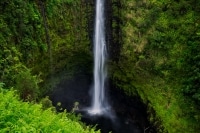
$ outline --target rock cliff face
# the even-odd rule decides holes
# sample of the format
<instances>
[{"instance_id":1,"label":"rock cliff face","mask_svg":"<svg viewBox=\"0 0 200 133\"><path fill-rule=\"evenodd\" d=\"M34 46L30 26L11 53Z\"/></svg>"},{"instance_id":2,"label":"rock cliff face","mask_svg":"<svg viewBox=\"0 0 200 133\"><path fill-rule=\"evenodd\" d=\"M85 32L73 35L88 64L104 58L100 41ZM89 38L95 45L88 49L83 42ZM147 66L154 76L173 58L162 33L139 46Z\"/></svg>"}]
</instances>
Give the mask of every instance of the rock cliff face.
<instances>
[{"instance_id":1,"label":"rock cliff face","mask_svg":"<svg viewBox=\"0 0 200 133\"><path fill-rule=\"evenodd\" d=\"M111 52L113 59L110 65L110 76L115 85L124 90L129 95L139 95L148 106L156 112L150 111L151 116L150 120L154 121L155 125L158 126L158 131L165 132L195 132L199 130L198 124L197 124L200 117L198 109L199 105L198 97L199 79L198 75L199 71L197 68L198 64L191 61L199 61L198 54L196 52L200 50L198 45L199 43L199 12L199 7L194 3L198 1L168 1L126 0L116 1L112 1L112 45L110 46L113 51ZM193 110L188 110L188 108L193 108ZM190 52L193 48L194 52ZM194 67L194 71L190 69ZM191 115L195 113L195 117Z\"/></svg>"},{"instance_id":2,"label":"rock cliff face","mask_svg":"<svg viewBox=\"0 0 200 133\"><path fill-rule=\"evenodd\" d=\"M51 89L53 84L60 81L60 77L67 78L71 78L76 73L80 71L86 71L89 73L92 69L92 55L91 46L93 23L94 1L90 0L76 0L72 1L68 0L54 1L56 0L45 1L41 0L31 1L16 0L10 1L2 0L0 5L1 17L0 24L1 22L0 47L1 45L0 60L0 81L5 82L7 86L14 86L17 79L13 76L23 72L25 68L31 69L31 73L35 75L40 75L40 78L44 81L39 93L43 95Z\"/></svg>"}]
</instances>

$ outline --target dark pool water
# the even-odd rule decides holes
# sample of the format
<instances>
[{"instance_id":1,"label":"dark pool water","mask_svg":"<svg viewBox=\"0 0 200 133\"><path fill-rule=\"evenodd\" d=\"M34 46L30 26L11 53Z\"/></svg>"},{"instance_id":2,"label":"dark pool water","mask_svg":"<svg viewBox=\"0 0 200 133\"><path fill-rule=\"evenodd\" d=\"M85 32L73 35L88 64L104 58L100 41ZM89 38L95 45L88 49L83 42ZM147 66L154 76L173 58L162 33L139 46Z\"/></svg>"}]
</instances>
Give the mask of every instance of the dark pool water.
<instances>
[{"instance_id":1,"label":"dark pool water","mask_svg":"<svg viewBox=\"0 0 200 133\"><path fill-rule=\"evenodd\" d=\"M82 120L88 124L93 124L91 125L97 124L96 127L101 130L102 133L107 133L111 131L113 132L111 133L143 133L143 129L133 121L128 119L123 118L123 116L118 116L120 115L113 117L115 118L111 118L107 116L101 115L103 116L97 116L83 115Z\"/></svg>"},{"instance_id":2,"label":"dark pool water","mask_svg":"<svg viewBox=\"0 0 200 133\"><path fill-rule=\"evenodd\" d=\"M102 133L108 133L112 130L112 133L144 133L145 129L145 133L155 133L155 131L153 127L148 121L147 117L146 109L145 105L141 102L139 98L134 97L129 97L124 94L123 91L116 88L110 85L107 88L107 93L106 97L107 97L111 107L109 113L108 113L104 115L92 115L88 114L87 109L89 106L90 108L91 100L91 96L90 92L91 84L92 82L90 77L85 75L78 75L77 77L72 80L68 81L64 81L59 84L50 95L50 98L55 106L59 102L61 102L62 106L62 108L66 109L70 112L74 106L74 103L77 102L79 103L78 108L79 108L78 113L81 113L82 117L82 121L86 123L88 125L96 125L96 128L101 130Z\"/></svg>"}]
</instances>

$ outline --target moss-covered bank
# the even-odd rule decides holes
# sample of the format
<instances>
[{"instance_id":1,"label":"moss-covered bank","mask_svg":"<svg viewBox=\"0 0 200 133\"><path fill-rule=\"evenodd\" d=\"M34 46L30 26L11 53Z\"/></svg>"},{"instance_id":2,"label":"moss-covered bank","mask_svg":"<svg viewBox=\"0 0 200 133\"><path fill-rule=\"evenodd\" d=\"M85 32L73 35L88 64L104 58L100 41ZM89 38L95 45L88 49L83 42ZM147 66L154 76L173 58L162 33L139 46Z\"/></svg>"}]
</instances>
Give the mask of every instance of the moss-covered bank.
<instances>
[{"instance_id":1,"label":"moss-covered bank","mask_svg":"<svg viewBox=\"0 0 200 133\"><path fill-rule=\"evenodd\" d=\"M91 43L89 34L92 28L91 17L93 14L93 1L67 0L30 0L32 1L24 0L15 0L9 1L5 0L1 0L0 5L0 72L0 81L5 83L8 88L12 87L25 91L21 91L22 95L35 97L42 96L52 89L54 84L58 83L63 78L67 79L73 77L75 73L82 71L86 71L90 73L92 69ZM24 81L24 86L17 86L17 81ZM42 79L40 80L31 80L35 77ZM39 90L34 88L39 85Z\"/></svg>"},{"instance_id":2,"label":"moss-covered bank","mask_svg":"<svg viewBox=\"0 0 200 133\"><path fill-rule=\"evenodd\" d=\"M149 107L149 114L153 114L150 118L158 128L158 132L181 133L194 133L200 131L199 120L200 120L199 103L200 98L199 85L199 63L200 59L199 53L200 35L199 37L200 30L199 19L200 21L199 7L200 3L194 0L190 1L180 0L175 1L167 0L157 1L159 0L123 0L117 3L119 3L118 9L120 13L120 30L122 34L120 56L118 60L112 62L111 73L111 77L116 85L124 90L129 95L139 95ZM151 111L152 109L156 112Z\"/></svg>"}]
</instances>

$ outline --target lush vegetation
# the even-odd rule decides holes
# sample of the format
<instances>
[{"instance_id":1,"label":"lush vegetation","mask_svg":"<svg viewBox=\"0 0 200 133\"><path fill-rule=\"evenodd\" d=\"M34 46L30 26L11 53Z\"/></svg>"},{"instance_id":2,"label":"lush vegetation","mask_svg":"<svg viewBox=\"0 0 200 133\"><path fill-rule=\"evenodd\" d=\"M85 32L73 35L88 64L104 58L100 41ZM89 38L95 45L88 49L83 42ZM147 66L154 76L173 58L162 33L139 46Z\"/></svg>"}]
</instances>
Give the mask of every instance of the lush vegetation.
<instances>
[{"instance_id":1,"label":"lush vegetation","mask_svg":"<svg viewBox=\"0 0 200 133\"><path fill-rule=\"evenodd\" d=\"M49 91L53 89L54 85L60 82L60 80L72 78L75 74L83 72L90 75L92 60L90 48L89 34L90 28L88 16L91 14L92 10L91 2L87 2L78 0L1 0L0 3L0 82L5 83L5 88L12 88L17 91L10 91L0 90L0 114L0 132L71 132L77 133L80 132L94 132L94 129L90 129L79 122L76 117L72 117L68 112L57 114L51 111L51 108L44 110L41 104L34 105L33 103L38 103ZM46 106L49 106L48 100L42 100ZM16 94L16 92L23 101L30 101L28 102L21 102Z\"/></svg>"},{"instance_id":2,"label":"lush vegetation","mask_svg":"<svg viewBox=\"0 0 200 133\"><path fill-rule=\"evenodd\" d=\"M200 119L200 53L200 1L193 0L113 0L108 2L107 6L112 6L112 9L106 9L107 13L106 25L110 26L106 35L109 44L108 48L110 52L110 64L109 73L111 78L115 85L123 89L129 95L136 96L140 96L149 108L150 120L153 122L160 132L179 133L194 133L199 131L200 127L198 123ZM14 88L17 92L20 98L26 101L38 101L58 83L63 79L68 79L73 77L77 73L83 72L90 75L92 70L92 58L91 54L92 28L93 9L94 5L92 0L0 0L0 82L5 82L5 88ZM1 120L0 124L1 130L25 132L39 130L51 132L50 126L56 131L60 130L61 132L66 129L66 132L91 132L87 127L82 127L77 121L73 122L67 117L70 117L68 113L55 114L50 109L42 110L40 105L27 102L23 103L19 99L15 94L15 91L6 91L1 89L0 97L2 102L0 104ZM50 119L46 116L52 116L53 120Z\"/></svg>"},{"instance_id":3,"label":"lush vegetation","mask_svg":"<svg viewBox=\"0 0 200 133\"><path fill-rule=\"evenodd\" d=\"M40 132L63 133L93 133L98 132L100 131L95 131L95 129L84 125L84 124L80 123L79 119L72 114L64 112L62 113L56 114L56 113L51 106L51 108L46 108L44 109L42 104L36 104L29 102L21 102L19 98L15 91L11 90L12 91L5 90L0 87L0 115L1 113L0 120L0 132L5 133L9 132L11 133L22 132L20 133L35 132ZM2 82L0 85L2 86Z\"/></svg>"},{"instance_id":4,"label":"lush vegetation","mask_svg":"<svg viewBox=\"0 0 200 133\"><path fill-rule=\"evenodd\" d=\"M194 133L200 130L199 122L200 118L200 96L199 75L200 71L199 67L200 47L200 5L199 1L192 0L188 1L184 0L178 0L174 1L170 0L127 0L121 1L120 14L122 38L122 43L119 61L113 62L112 73L112 78L116 85L125 90L128 95L139 95L149 107L149 111L151 115L150 119L154 122L156 127L160 126L157 131L163 132L176 133L180 132L185 133Z\"/></svg>"},{"instance_id":5,"label":"lush vegetation","mask_svg":"<svg viewBox=\"0 0 200 133\"><path fill-rule=\"evenodd\" d=\"M87 2L76 0L36 0L29 1L25 0L15 0L9 1L5 0L1 0L0 5L0 47L0 81L5 83L8 88L13 87L19 90L21 93L22 98L26 98L29 94L34 100L46 94L57 83L63 78L67 79L72 78L74 74L83 71L88 73L93 69L84 69L87 68L91 68L92 60L90 48L89 33L89 21L88 17L92 11L92 7ZM23 81L27 82L22 85L19 84Z\"/></svg>"}]
</instances>

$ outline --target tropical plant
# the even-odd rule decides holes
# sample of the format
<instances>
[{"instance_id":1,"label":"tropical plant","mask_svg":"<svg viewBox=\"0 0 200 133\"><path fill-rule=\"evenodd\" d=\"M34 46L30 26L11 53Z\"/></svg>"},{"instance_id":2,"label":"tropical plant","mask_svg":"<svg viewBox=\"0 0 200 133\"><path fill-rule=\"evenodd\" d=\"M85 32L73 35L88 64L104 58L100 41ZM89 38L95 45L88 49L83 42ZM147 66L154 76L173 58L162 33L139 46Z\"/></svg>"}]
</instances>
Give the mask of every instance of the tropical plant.
<instances>
[{"instance_id":1,"label":"tropical plant","mask_svg":"<svg viewBox=\"0 0 200 133\"><path fill-rule=\"evenodd\" d=\"M19 132L23 133L32 132L49 132L54 133L52 132L59 133L93 133L97 132L99 133L99 131L95 131L95 129L88 126L85 126L78 121L78 119L74 119L72 121L69 117L71 116L71 114L66 112L60 113L52 112L52 109L50 108L43 110L41 104L35 104L28 102L24 102L20 101L18 96L15 91L11 90L9 91L1 88L0 89L0 101L1 99L0 106L0 132L4 133L8 132L13 133ZM74 114L73 117L74 118Z\"/></svg>"}]
</instances>

